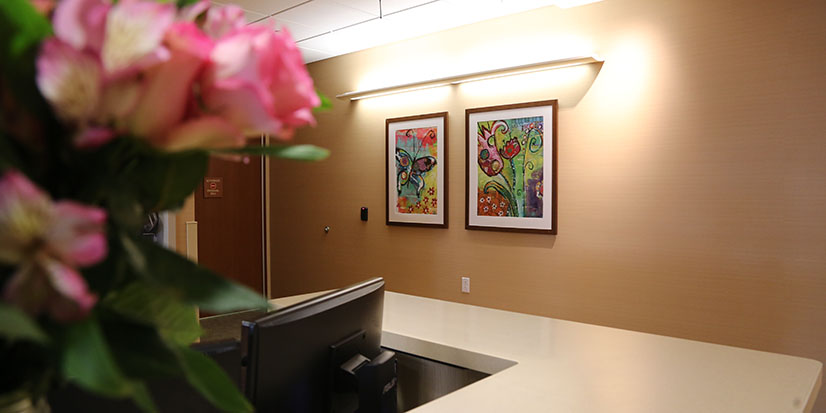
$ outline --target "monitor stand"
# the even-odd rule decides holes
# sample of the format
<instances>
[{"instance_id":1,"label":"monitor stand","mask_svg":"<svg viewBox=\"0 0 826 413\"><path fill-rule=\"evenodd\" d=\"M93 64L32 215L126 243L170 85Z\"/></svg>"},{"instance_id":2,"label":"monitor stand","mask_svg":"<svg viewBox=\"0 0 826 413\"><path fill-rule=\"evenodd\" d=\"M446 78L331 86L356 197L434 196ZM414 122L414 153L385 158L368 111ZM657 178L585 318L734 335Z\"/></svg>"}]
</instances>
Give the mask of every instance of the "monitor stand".
<instances>
[{"instance_id":1,"label":"monitor stand","mask_svg":"<svg viewBox=\"0 0 826 413\"><path fill-rule=\"evenodd\" d=\"M363 354L370 350L364 348L366 336L364 331L358 331L335 344L330 347L330 405L328 411L332 413L396 413L397 364L394 351L383 350L371 360Z\"/></svg>"}]
</instances>

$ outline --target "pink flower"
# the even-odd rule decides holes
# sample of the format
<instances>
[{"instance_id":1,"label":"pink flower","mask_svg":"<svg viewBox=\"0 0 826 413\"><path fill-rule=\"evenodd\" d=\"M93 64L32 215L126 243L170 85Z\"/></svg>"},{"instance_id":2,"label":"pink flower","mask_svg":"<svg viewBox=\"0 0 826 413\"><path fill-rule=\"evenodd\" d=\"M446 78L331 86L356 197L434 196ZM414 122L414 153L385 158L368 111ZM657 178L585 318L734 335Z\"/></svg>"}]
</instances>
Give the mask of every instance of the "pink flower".
<instances>
[{"instance_id":1,"label":"pink flower","mask_svg":"<svg viewBox=\"0 0 826 413\"><path fill-rule=\"evenodd\" d=\"M84 279L75 268L93 265L101 261L107 254L107 243L102 231L107 216L103 210L78 204L70 201L53 202L23 175L13 170L0 177L0 263L17 266L17 270L3 288L3 299L34 315L47 311L55 320L66 321L83 318L98 299L88 289Z\"/></svg>"},{"instance_id":2,"label":"pink flower","mask_svg":"<svg viewBox=\"0 0 826 413\"><path fill-rule=\"evenodd\" d=\"M37 68L36 82L42 94L50 103L59 117L78 129L73 141L79 147L93 147L102 145L114 137L115 132L107 127L92 126L94 122L108 123L111 112L123 106L129 99L129 94L117 87L110 87L111 90L104 90L102 69L97 58L90 52L78 50L57 38L52 38L45 41L36 62Z\"/></svg>"},{"instance_id":3,"label":"pink flower","mask_svg":"<svg viewBox=\"0 0 826 413\"><path fill-rule=\"evenodd\" d=\"M167 33L165 43L170 51L170 59L157 65L146 72L146 78L140 98L128 122L128 128L133 134L147 139L156 146L174 150L179 150L198 147L240 146L244 144L242 131L220 117L208 116L197 118L187 117L188 111L193 105L193 83L208 62L214 43L190 21L173 24Z\"/></svg>"},{"instance_id":4,"label":"pink flower","mask_svg":"<svg viewBox=\"0 0 826 413\"><path fill-rule=\"evenodd\" d=\"M122 0L113 6L109 0L62 0L56 9L53 22L56 37L78 51L88 51L98 56L107 79L133 74L139 70L168 58L168 53L162 44L166 31L172 24L176 15L175 5L141 0Z\"/></svg>"},{"instance_id":5,"label":"pink flower","mask_svg":"<svg viewBox=\"0 0 826 413\"><path fill-rule=\"evenodd\" d=\"M88 49L94 51L99 51L103 44L107 14L111 7L111 2L104 0L64 0L59 2L54 14L53 23L55 34L59 39L78 50Z\"/></svg>"},{"instance_id":6,"label":"pink flower","mask_svg":"<svg viewBox=\"0 0 826 413\"><path fill-rule=\"evenodd\" d=\"M76 128L75 142L78 147L100 146L116 135L115 127L123 126L123 118L133 110L142 85L134 78L126 78L169 58L169 52L162 42L175 16L174 5L135 0L124 0L113 6L106 0L65 0L59 3L54 16L55 37L45 41L37 60L37 83L40 90L61 118Z\"/></svg>"},{"instance_id":7,"label":"pink flower","mask_svg":"<svg viewBox=\"0 0 826 413\"><path fill-rule=\"evenodd\" d=\"M231 33L244 27L246 23L243 9L234 5L219 7L211 7L207 12L206 20L203 27L206 34L215 39L221 38Z\"/></svg>"},{"instance_id":8,"label":"pink flower","mask_svg":"<svg viewBox=\"0 0 826 413\"><path fill-rule=\"evenodd\" d=\"M152 1L130 0L121 0L110 10L106 18L105 35L100 52L101 63L108 76L120 76L133 73L138 70L168 59L168 52L162 45L167 29L173 24L176 10L174 4L163 4Z\"/></svg>"},{"instance_id":9,"label":"pink flower","mask_svg":"<svg viewBox=\"0 0 826 413\"><path fill-rule=\"evenodd\" d=\"M79 124L86 124L96 113L100 102L102 83L102 75L100 65L94 55L80 51L55 37L45 41L36 62L37 70L37 84L42 94L52 105L59 116L66 121Z\"/></svg>"},{"instance_id":10,"label":"pink flower","mask_svg":"<svg viewBox=\"0 0 826 413\"><path fill-rule=\"evenodd\" d=\"M265 133L289 138L297 127L314 123L311 109L321 104L297 48L287 32L276 32L265 26L245 27L243 11L236 6L210 7L206 0L184 8L176 15L175 4L144 0L62 0L55 11L54 25L56 37L46 40L37 59L37 83L41 92L61 119L74 129L74 142L79 147L100 146L121 133L146 139L155 146L169 150L214 147L243 146L245 136ZM205 13L202 32L195 23Z\"/></svg>"},{"instance_id":11,"label":"pink flower","mask_svg":"<svg viewBox=\"0 0 826 413\"><path fill-rule=\"evenodd\" d=\"M311 109L320 104L311 79L303 63L299 52L287 31L274 32L265 26L245 26L218 40L211 54L212 66L207 73L203 87L203 100L207 110L227 119L248 135L263 133L275 134L285 139L290 138L296 127L314 123Z\"/></svg>"}]
</instances>

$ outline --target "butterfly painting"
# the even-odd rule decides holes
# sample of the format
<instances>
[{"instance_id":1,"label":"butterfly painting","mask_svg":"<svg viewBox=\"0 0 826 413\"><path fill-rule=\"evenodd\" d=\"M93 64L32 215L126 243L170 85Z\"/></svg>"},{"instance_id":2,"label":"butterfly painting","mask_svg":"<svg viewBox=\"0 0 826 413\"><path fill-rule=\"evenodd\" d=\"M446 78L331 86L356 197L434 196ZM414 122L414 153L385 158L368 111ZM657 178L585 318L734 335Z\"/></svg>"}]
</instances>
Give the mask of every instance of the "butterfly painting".
<instances>
[{"instance_id":1,"label":"butterfly painting","mask_svg":"<svg viewBox=\"0 0 826 413\"><path fill-rule=\"evenodd\" d=\"M395 138L396 143L395 152L397 203L398 213L437 214L438 205L435 201L437 187L435 179L437 164L437 146L436 139L437 131L435 127L427 128L401 129L396 131Z\"/></svg>"},{"instance_id":2,"label":"butterfly painting","mask_svg":"<svg viewBox=\"0 0 826 413\"><path fill-rule=\"evenodd\" d=\"M447 228L447 220L446 151L447 147L447 112L386 119L386 173L387 225L423 225Z\"/></svg>"}]
</instances>

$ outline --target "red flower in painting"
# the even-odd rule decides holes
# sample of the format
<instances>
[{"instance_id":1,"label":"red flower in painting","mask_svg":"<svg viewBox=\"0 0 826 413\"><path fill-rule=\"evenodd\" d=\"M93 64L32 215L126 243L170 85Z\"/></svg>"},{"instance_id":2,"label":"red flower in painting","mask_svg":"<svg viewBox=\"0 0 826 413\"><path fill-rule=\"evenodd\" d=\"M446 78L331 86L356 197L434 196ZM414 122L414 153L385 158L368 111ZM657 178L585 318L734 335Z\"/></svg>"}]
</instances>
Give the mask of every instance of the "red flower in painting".
<instances>
[{"instance_id":1,"label":"red flower in painting","mask_svg":"<svg viewBox=\"0 0 826 413\"><path fill-rule=\"evenodd\" d=\"M517 155L521 150L521 146L516 138L512 138L511 140L507 142L504 148L502 149L501 154L505 159L510 159Z\"/></svg>"}]
</instances>

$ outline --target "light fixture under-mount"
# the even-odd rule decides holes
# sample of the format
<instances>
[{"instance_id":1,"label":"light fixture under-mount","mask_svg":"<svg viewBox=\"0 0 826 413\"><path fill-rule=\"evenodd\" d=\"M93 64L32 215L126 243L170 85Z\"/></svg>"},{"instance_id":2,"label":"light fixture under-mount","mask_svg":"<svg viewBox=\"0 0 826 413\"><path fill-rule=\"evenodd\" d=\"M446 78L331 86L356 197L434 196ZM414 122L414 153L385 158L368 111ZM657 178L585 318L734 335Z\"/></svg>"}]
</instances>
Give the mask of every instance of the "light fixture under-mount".
<instances>
[{"instance_id":1,"label":"light fixture under-mount","mask_svg":"<svg viewBox=\"0 0 826 413\"><path fill-rule=\"evenodd\" d=\"M370 89L352 91L339 94L335 98L342 99L356 100L438 87L496 78L556 69L567 67L598 63L603 63L603 59L595 55L588 56L576 56L509 67L500 68L476 72L460 74L438 78Z\"/></svg>"}]
</instances>

